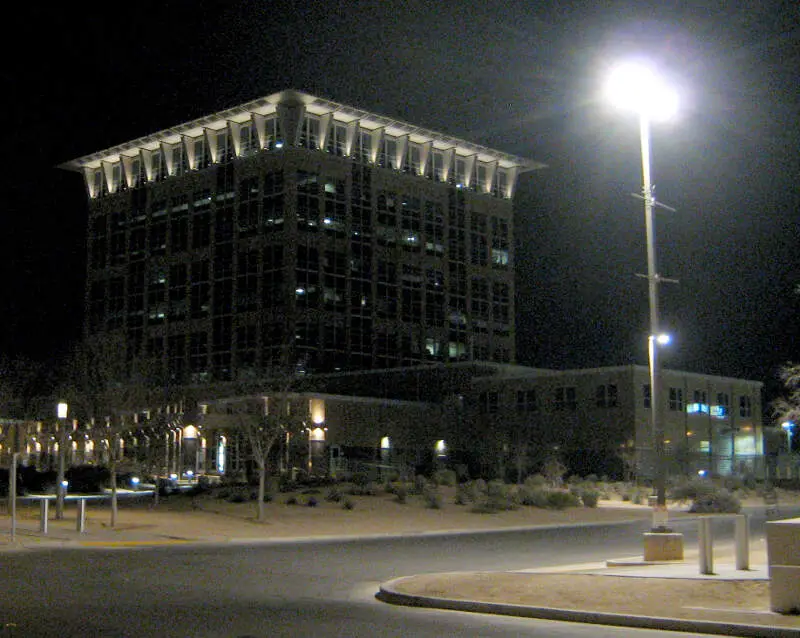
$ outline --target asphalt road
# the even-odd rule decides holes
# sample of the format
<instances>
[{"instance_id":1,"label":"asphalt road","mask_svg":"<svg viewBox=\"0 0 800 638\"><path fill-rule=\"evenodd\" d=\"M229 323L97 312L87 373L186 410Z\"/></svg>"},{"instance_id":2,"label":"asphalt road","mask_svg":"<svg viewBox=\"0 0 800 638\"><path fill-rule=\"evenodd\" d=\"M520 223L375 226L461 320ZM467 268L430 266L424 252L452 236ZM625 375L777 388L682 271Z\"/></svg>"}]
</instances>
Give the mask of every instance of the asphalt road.
<instances>
[{"instance_id":1,"label":"asphalt road","mask_svg":"<svg viewBox=\"0 0 800 638\"><path fill-rule=\"evenodd\" d=\"M3 577L0 581L0 622L18 625L8 636L40 638L95 637L265 638L275 636L499 636L668 636L672 638L688 635L453 612L422 610L390 606L373 599L379 583L398 576L427 572L474 570L508 570L588 562L641 554L642 524L618 526L583 527L368 540L191 547L179 545L159 548L58 550L0 554ZM689 543L693 542L695 523L681 524ZM731 537L728 525L718 527L718 538Z\"/></svg>"}]
</instances>

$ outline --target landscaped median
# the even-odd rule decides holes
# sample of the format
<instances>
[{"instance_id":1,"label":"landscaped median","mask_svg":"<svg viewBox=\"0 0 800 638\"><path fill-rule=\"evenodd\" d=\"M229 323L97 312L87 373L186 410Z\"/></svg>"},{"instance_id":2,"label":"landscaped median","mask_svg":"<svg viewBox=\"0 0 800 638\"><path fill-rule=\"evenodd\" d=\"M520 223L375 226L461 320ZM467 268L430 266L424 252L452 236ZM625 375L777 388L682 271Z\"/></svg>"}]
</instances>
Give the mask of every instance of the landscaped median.
<instances>
[{"instance_id":1,"label":"landscaped median","mask_svg":"<svg viewBox=\"0 0 800 638\"><path fill-rule=\"evenodd\" d=\"M800 617L772 613L769 608L769 583L765 581L741 580L710 580L621 576L569 573L466 572L462 573L428 574L395 579L382 585L377 598L389 603L412 606L632 627L652 628L723 635L750 636L762 638L800 636Z\"/></svg>"}]
</instances>

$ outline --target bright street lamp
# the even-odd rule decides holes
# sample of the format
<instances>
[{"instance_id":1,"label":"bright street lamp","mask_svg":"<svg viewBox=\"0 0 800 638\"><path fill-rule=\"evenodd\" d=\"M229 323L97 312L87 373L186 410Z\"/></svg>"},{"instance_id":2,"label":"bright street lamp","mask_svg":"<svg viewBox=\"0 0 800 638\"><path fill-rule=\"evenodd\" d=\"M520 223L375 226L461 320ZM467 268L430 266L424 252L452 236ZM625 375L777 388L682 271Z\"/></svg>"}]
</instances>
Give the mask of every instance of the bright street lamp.
<instances>
[{"instance_id":1,"label":"bright street lamp","mask_svg":"<svg viewBox=\"0 0 800 638\"><path fill-rule=\"evenodd\" d=\"M607 88L608 97L612 103L638 113L639 119L643 185L642 192L645 209L647 256L647 270L650 328L651 418L654 444L656 504L662 519L660 528L666 524L666 475L664 433L662 418L661 375L660 359L652 337L660 334L658 294L659 275L657 269L655 231L653 210L655 205L650 168L650 122L654 119L662 119L674 113L677 107L677 96L662 84L652 70L640 64L628 64L619 67L612 72Z\"/></svg>"}]
</instances>

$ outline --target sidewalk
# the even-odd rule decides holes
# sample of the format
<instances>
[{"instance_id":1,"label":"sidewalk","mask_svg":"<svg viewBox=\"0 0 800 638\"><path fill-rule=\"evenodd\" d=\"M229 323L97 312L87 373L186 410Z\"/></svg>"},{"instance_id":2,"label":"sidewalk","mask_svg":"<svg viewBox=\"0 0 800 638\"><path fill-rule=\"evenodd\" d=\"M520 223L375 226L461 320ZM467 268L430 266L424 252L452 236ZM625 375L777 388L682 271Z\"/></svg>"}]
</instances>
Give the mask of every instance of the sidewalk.
<instances>
[{"instance_id":1,"label":"sidewalk","mask_svg":"<svg viewBox=\"0 0 800 638\"><path fill-rule=\"evenodd\" d=\"M732 545L715 547L714 575L700 575L698 551L694 548L686 548L684 561L646 564L640 557L630 557L601 563L545 568L522 569L514 572L470 572L419 575L396 579L381 585L378 599L393 604L576 622L732 636L773 637L800 636L800 616L785 616L770 611L766 544L762 539L750 551L750 570L736 571Z\"/></svg>"}]
</instances>

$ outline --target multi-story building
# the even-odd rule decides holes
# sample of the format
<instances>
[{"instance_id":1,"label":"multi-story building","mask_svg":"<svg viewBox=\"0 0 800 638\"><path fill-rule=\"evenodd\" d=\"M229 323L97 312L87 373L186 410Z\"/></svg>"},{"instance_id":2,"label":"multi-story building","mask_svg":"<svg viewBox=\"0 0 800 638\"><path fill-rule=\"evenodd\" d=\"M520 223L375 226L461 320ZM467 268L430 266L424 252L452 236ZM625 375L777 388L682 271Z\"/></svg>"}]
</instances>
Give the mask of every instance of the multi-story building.
<instances>
[{"instance_id":1,"label":"multi-story building","mask_svg":"<svg viewBox=\"0 0 800 638\"><path fill-rule=\"evenodd\" d=\"M510 363L515 357L512 197L518 175L541 164L399 121L295 91L284 91L68 162L63 167L83 173L89 200L85 333L122 332L131 358L158 358L177 384L258 378L278 366L312 371L361 370L418 364L427 361L485 360Z\"/></svg>"}]
</instances>

